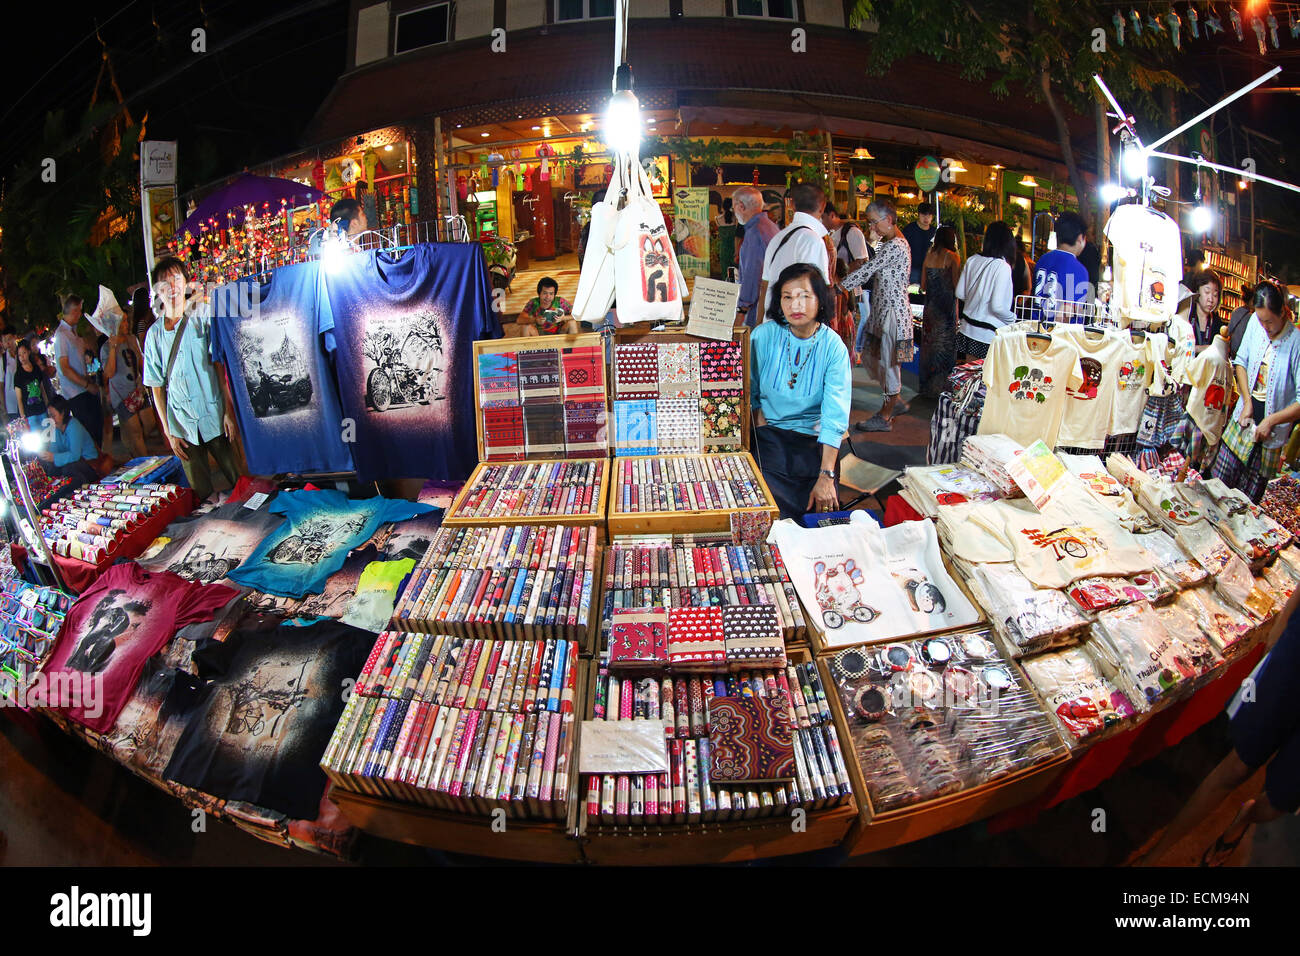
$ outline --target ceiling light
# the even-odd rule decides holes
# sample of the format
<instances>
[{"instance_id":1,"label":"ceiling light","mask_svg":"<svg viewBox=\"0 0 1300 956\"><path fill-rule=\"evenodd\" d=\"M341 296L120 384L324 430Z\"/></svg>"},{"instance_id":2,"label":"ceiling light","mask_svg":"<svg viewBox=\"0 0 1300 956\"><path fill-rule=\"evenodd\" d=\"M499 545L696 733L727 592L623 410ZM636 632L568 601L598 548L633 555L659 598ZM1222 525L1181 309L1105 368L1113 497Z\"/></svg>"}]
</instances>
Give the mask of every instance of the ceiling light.
<instances>
[{"instance_id":1,"label":"ceiling light","mask_svg":"<svg viewBox=\"0 0 1300 956\"><path fill-rule=\"evenodd\" d=\"M1211 228L1213 217L1210 209L1203 205L1199 205L1193 208L1190 218L1190 224L1193 231L1200 233L1207 232Z\"/></svg>"},{"instance_id":2,"label":"ceiling light","mask_svg":"<svg viewBox=\"0 0 1300 956\"><path fill-rule=\"evenodd\" d=\"M965 168L959 159L948 159L948 168L955 173L967 172L966 166Z\"/></svg>"},{"instance_id":3,"label":"ceiling light","mask_svg":"<svg viewBox=\"0 0 1300 956\"><path fill-rule=\"evenodd\" d=\"M870 153L869 149L864 146L854 150L853 156L855 159L866 160L873 160L876 158Z\"/></svg>"},{"instance_id":4,"label":"ceiling light","mask_svg":"<svg viewBox=\"0 0 1300 956\"><path fill-rule=\"evenodd\" d=\"M535 131L539 131L542 127L538 125L531 126L531 130Z\"/></svg>"},{"instance_id":5,"label":"ceiling light","mask_svg":"<svg viewBox=\"0 0 1300 956\"><path fill-rule=\"evenodd\" d=\"M1033 188L1037 188L1039 185L1032 175L1027 173L1020 181L1021 186Z\"/></svg>"},{"instance_id":6,"label":"ceiling light","mask_svg":"<svg viewBox=\"0 0 1300 956\"><path fill-rule=\"evenodd\" d=\"M481 135L481 137L487 138L490 134L487 132L483 132L479 135Z\"/></svg>"},{"instance_id":7,"label":"ceiling light","mask_svg":"<svg viewBox=\"0 0 1300 956\"><path fill-rule=\"evenodd\" d=\"M392 144L389 144L385 146L385 151L388 152L392 152L393 148Z\"/></svg>"},{"instance_id":8,"label":"ceiling light","mask_svg":"<svg viewBox=\"0 0 1300 956\"><path fill-rule=\"evenodd\" d=\"M1002 164L998 164L994 163L991 168L995 170L1001 170L1005 168Z\"/></svg>"},{"instance_id":9,"label":"ceiling light","mask_svg":"<svg viewBox=\"0 0 1300 956\"><path fill-rule=\"evenodd\" d=\"M1246 190L1248 183L1243 179L1237 181L1237 188L1240 190Z\"/></svg>"},{"instance_id":10,"label":"ceiling light","mask_svg":"<svg viewBox=\"0 0 1300 956\"><path fill-rule=\"evenodd\" d=\"M641 117L639 103L635 95L629 90L620 90L611 97L607 108L605 124L605 138L607 143L616 153L629 153L635 150L641 138Z\"/></svg>"}]
</instances>

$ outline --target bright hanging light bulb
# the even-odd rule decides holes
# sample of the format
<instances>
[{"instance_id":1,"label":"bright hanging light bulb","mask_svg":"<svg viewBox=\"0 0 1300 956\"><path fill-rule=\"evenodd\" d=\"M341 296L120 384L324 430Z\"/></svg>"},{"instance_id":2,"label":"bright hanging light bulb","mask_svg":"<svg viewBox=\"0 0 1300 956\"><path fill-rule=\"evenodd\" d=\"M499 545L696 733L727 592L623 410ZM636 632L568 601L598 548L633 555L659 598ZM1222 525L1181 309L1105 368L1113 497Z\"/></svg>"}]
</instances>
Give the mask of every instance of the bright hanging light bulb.
<instances>
[{"instance_id":1,"label":"bright hanging light bulb","mask_svg":"<svg viewBox=\"0 0 1300 956\"><path fill-rule=\"evenodd\" d=\"M1122 157L1122 164L1125 174L1132 179L1141 179L1147 175L1148 165L1148 158L1144 150L1136 145L1131 143L1124 146Z\"/></svg>"},{"instance_id":2,"label":"bright hanging light bulb","mask_svg":"<svg viewBox=\"0 0 1300 956\"><path fill-rule=\"evenodd\" d=\"M611 96L605 115L603 137L607 145L617 153L629 153L637 149L642 138L641 115L639 102L632 90L620 90Z\"/></svg>"},{"instance_id":3,"label":"bright hanging light bulb","mask_svg":"<svg viewBox=\"0 0 1300 956\"><path fill-rule=\"evenodd\" d=\"M1112 183L1106 183L1101 186L1100 193L1102 200L1108 205L1119 201L1128 196L1128 191L1125 187Z\"/></svg>"},{"instance_id":4,"label":"bright hanging light bulb","mask_svg":"<svg viewBox=\"0 0 1300 956\"><path fill-rule=\"evenodd\" d=\"M23 450L28 453L35 454L43 450L45 444L43 436L38 431L26 431L21 438L21 445Z\"/></svg>"},{"instance_id":5,"label":"bright hanging light bulb","mask_svg":"<svg viewBox=\"0 0 1300 956\"><path fill-rule=\"evenodd\" d=\"M1213 216L1211 210L1207 207L1203 205L1198 205L1192 209L1190 217L1190 224L1193 231L1200 233L1208 232L1211 227L1213 222Z\"/></svg>"}]
</instances>

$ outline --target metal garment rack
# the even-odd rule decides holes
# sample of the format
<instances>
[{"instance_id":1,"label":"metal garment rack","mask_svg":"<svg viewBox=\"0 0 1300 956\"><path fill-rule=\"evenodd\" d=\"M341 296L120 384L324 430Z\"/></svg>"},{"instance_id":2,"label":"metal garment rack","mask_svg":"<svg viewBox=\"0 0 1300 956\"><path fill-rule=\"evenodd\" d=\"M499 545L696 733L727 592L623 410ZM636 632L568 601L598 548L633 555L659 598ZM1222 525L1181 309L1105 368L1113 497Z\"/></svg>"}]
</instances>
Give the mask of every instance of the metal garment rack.
<instances>
[{"instance_id":1,"label":"metal garment rack","mask_svg":"<svg viewBox=\"0 0 1300 956\"><path fill-rule=\"evenodd\" d=\"M18 439L6 438L4 450L4 462L0 462L0 479L5 497L14 511L15 524L27 548L29 558L46 569L57 586L71 593L59 570L49 546L41 530L40 512L34 501L22 467L21 448Z\"/></svg>"}]
</instances>

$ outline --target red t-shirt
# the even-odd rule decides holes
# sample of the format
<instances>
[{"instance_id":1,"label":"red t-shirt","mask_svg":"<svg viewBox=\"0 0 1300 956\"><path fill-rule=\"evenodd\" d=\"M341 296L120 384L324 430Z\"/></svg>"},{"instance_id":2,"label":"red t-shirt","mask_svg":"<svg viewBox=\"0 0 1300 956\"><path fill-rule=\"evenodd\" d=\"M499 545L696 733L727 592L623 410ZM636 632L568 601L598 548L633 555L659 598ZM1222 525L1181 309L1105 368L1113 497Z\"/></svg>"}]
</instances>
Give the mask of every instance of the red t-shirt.
<instances>
[{"instance_id":1,"label":"red t-shirt","mask_svg":"<svg viewBox=\"0 0 1300 956\"><path fill-rule=\"evenodd\" d=\"M148 658L168 644L181 627L208 620L241 592L222 585L201 585L169 572L148 572L134 562L112 566L70 609L51 659L43 669L48 707L59 709L94 732L109 732L134 690ZM88 677L96 686L86 683Z\"/></svg>"}]
</instances>

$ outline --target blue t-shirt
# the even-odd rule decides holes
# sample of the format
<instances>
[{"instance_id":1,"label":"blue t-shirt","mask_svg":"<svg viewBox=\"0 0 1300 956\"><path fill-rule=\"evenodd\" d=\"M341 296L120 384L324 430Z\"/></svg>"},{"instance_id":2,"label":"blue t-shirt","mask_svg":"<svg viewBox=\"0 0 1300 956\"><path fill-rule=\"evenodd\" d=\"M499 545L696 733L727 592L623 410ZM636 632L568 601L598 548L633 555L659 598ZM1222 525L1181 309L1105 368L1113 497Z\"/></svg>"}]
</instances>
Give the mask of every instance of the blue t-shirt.
<instances>
[{"instance_id":1,"label":"blue t-shirt","mask_svg":"<svg viewBox=\"0 0 1300 956\"><path fill-rule=\"evenodd\" d=\"M227 575L229 580L261 592L299 599L309 593L321 593L329 576L343 567L349 551L367 541L381 524L400 521L437 510L429 505L380 497L351 501L343 492L332 490L298 490L281 492L267 509L269 513L285 515L287 520L279 529L267 536L247 560Z\"/></svg>"},{"instance_id":2,"label":"blue t-shirt","mask_svg":"<svg viewBox=\"0 0 1300 956\"><path fill-rule=\"evenodd\" d=\"M353 456L360 481L414 476L446 481L466 479L477 463L472 341L502 336L498 317L492 313L490 283L480 246L466 243L417 244L396 260L386 252L354 253L326 272L318 324L327 348L334 351L343 412L357 424Z\"/></svg>"},{"instance_id":3,"label":"blue t-shirt","mask_svg":"<svg viewBox=\"0 0 1300 956\"><path fill-rule=\"evenodd\" d=\"M249 279L215 290L211 340L213 362L223 362L230 375L236 413L250 470L257 475L353 472L352 454L343 440L342 414L334 381L316 331L318 306L321 295L319 262L306 262L274 270L266 284Z\"/></svg>"},{"instance_id":4,"label":"blue t-shirt","mask_svg":"<svg viewBox=\"0 0 1300 956\"><path fill-rule=\"evenodd\" d=\"M1048 251L1035 264L1033 290L1036 319L1040 310L1043 318L1051 320L1055 318L1061 302L1086 302L1091 298L1092 288L1087 270L1075 255L1059 249Z\"/></svg>"}]
</instances>

